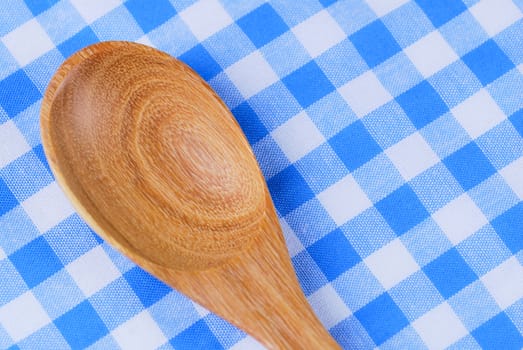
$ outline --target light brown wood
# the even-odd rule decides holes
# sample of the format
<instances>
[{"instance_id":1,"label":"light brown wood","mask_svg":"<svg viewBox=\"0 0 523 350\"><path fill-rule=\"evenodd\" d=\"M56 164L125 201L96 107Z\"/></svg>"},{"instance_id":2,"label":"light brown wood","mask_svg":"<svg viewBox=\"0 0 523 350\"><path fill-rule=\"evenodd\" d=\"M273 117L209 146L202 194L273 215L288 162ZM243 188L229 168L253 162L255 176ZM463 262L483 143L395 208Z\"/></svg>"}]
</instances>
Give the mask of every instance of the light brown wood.
<instances>
[{"instance_id":1,"label":"light brown wood","mask_svg":"<svg viewBox=\"0 0 523 350\"><path fill-rule=\"evenodd\" d=\"M44 149L56 178L80 214L102 237L143 268L205 307L246 331L270 349L335 349L340 348L315 316L298 284L268 190L249 145L240 128L220 98L198 75L183 63L153 48L128 42L104 42L87 47L67 59L52 78L43 100L41 112L41 126Z\"/></svg>"}]
</instances>

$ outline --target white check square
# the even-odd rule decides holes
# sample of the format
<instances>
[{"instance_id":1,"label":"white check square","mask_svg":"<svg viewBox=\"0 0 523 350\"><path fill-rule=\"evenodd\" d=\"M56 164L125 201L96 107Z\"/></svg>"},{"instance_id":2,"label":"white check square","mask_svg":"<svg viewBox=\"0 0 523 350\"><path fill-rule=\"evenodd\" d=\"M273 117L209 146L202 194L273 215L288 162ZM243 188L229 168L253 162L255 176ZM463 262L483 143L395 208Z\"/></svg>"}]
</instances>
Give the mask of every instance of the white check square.
<instances>
[{"instance_id":1,"label":"white check square","mask_svg":"<svg viewBox=\"0 0 523 350\"><path fill-rule=\"evenodd\" d=\"M300 252L304 250L304 247L292 229L285 220L283 217L280 221L280 225L282 229L286 243L287 248L289 252L291 258L295 256Z\"/></svg>"},{"instance_id":2,"label":"white check square","mask_svg":"<svg viewBox=\"0 0 523 350\"><path fill-rule=\"evenodd\" d=\"M217 0L200 0L180 13L180 16L184 21L198 40L202 41L234 22L232 19Z\"/></svg>"},{"instance_id":3,"label":"white check square","mask_svg":"<svg viewBox=\"0 0 523 350\"><path fill-rule=\"evenodd\" d=\"M40 232L45 232L75 212L69 201L55 181L26 200L21 204L26 212Z\"/></svg>"},{"instance_id":4,"label":"white check square","mask_svg":"<svg viewBox=\"0 0 523 350\"><path fill-rule=\"evenodd\" d=\"M473 200L466 194L462 194L434 213L432 216L435 221L445 234L450 241L455 245L461 242L473 234L488 222L487 218L475 204Z\"/></svg>"},{"instance_id":5,"label":"white check square","mask_svg":"<svg viewBox=\"0 0 523 350\"><path fill-rule=\"evenodd\" d=\"M82 0L70 0L70 1L87 24L91 24L96 20L100 18L121 4L121 0L106 0L102 1Z\"/></svg>"},{"instance_id":6,"label":"white check square","mask_svg":"<svg viewBox=\"0 0 523 350\"><path fill-rule=\"evenodd\" d=\"M338 89L339 92L355 113L360 118L366 115L379 107L392 100L392 96L383 86L373 72L370 70L350 81Z\"/></svg>"},{"instance_id":7,"label":"white check square","mask_svg":"<svg viewBox=\"0 0 523 350\"><path fill-rule=\"evenodd\" d=\"M272 84L278 80L277 76L270 66L260 53L259 51L255 51L227 68L225 72L238 89L244 98L248 99Z\"/></svg>"},{"instance_id":8,"label":"white check square","mask_svg":"<svg viewBox=\"0 0 523 350\"><path fill-rule=\"evenodd\" d=\"M337 324L351 315L351 312L330 284L328 284L318 290L308 297L308 300L314 310L325 328L329 329Z\"/></svg>"},{"instance_id":9,"label":"white check square","mask_svg":"<svg viewBox=\"0 0 523 350\"><path fill-rule=\"evenodd\" d=\"M383 16L392 11L398 8L404 4L408 2L408 0L389 0L385 1L381 0L366 0L366 1L369 6L376 14L379 17Z\"/></svg>"},{"instance_id":10,"label":"white check square","mask_svg":"<svg viewBox=\"0 0 523 350\"><path fill-rule=\"evenodd\" d=\"M192 302L193 306L200 317L202 318L209 314L211 312L202 306L194 302Z\"/></svg>"},{"instance_id":11,"label":"white check square","mask_svg":"<svg viewBox=\"0 0 523 350\"><path fill-rule=\"evenodd\" d=\"M116 267L109 258L101 246L98 246L80 257L66 266L66 269L78 286L81 289L85 296L89 297L103 288L113 281L121 275Z\"/></svg>"},{"instance_id":12,"label":"white check square","mask_svg":"<svg viewBox=\"0 0 523 350\"><path fill-rule=\"evenodd\" d=\"M398 170L404 179L408 181L428 169L439 161L439 159L437 155L418 132L416 132L392 146L385 151L386 154Z\"/></svg>"},{"instance_id":13,"label":"white check square","mask_svg":"<svg viewBox=\"0 0 523 350\"><path fill-rule=\"evenodd\" d=\"M338 43L345 39L346 36L344 32L337 23L326 10L323 10L305 20L293 28L291 30L312 58L317 57Z\"/></svg>"},{"instance_id":14,"label":"white check square","mask_svg":"<svg viewBox=\"0 0 523 350\"><path fill-rule=\"evenodd\" d=\"M518 197L523 200L523 157L520 158L511 163L504 168L500 170L500 174L501 174L505 181L511 188Z\"/></svg>"},{"instance_id":15,"label":"white check square","mask_svg":"<svg viewBox=\"0 0 523 350\"><path fill-rule=\"evenodd\" d=\"M512 257L507 260L493 269L483 276L482 275L481 280L500 308L504 310L519 300L523 299L523 267L519 262L516 257Z\"/></svg>"},{"instance_id":16,"label":"white check square","mask_svg":"<svg viewBox=\"0 0 523 350\"><path fill-rule=\"evenodd\" d=\"M486 132L498 124L506 118L504 113L490 95L487 90L482 89L458 105L454 107L451 111L455 118L465 130L473 139L478 137Z\"/></svg>"},{"instance_id":17,"label":"white check square","mask_svg":"<svg viewBox=\"0 0 523 350\"><path fill-rule=\"evenodd\" d=\"M502 31L514 23L522 17L522 13L516 5L510 0L482 0L470 8L470 11L489 36L494 36Z\"/></svg>"},{"instance_id":18,"label":"white check square","mask_svg":"<svg viewBox=\"0 0 523 350\"><path fill-rule=\"evenodd\" d=\"M469 333L447 302L444 302L428 312L413 322L412 324L414 328L429 349L444 349Z\"/></svg>"},{"instance_id":19,"label":"white check square","mask_svg":"<svg viewBox=\"0 0 523 350\"><path fill-rule=\"evenodd\" d=\"M11 119L10 120L0 125L0 168L2 168L29 151L31 149L29 145L26 141L24 137L16 126Z\"/></svg>"},{"instance_id":20,"label":"white check square","mask_svg":"<svg viewBox=\"0 0 523 350\"><path fill-rule=\"evenodd\" d=\"M458 56L442 36L438 30L435 30L411 45L405 49L405 53L409 58L421 74L426 78L434 74L458 59Z\"/></svg>"},{"instance_id":21,"label":"white check square","mask_svg":"<svg viewBox=\"0 0 523 350\"><path fill-rule=\"evenodd\" d=\"M0 324L7 332L12 339L17 342L35 332L47 324L51 322L51 320L46 312L38 301L30 291L28 291L10 302L0 307Z\"/></svg>"},{"instance_id":22,"label":"white check square","mask_svg":"<svg viewBox=\"0 0 523 350\"><path fill-rule=\"evenodd\" d=\"M156 349L168 341L167 339L157 324L151 316L148 311L145 310L119 326L111 332L111 334L122 349Z\"/></svg>"},{"instance_id":23,"label":"white check square","mask_svg":"<svg viewBox=\"0 0 523 350\"><path fill-rule=\"evenodd\" d=\"M251 336L247 336L232 346L229 350L265 350L266 348L253 338Z\"/></svg>"},{"instance_id":24,"label":"white check square","mask_svg":"<svg viewBox=\"0 0 523 350\"><path fill-rule=\"evenodd\" d=\"M365 263L385 289L390 289L420 269L419 265L415 261L409 252L398 238L373 253L364 260Z\"/></svg>"},{"instance_id":25,"label":"white check square","mask_svg":"<svg viewBox=\"0 0 523 350\"><path fill-rule=\"evenodd\" d=\"M273 131L271 135L287 157L292 163L298 160L318 146L326 140L309 117L304 110L303 111L286 122Z\"/></svg>"},{"instance_id":26,"label":"white check square","mask_svg":"<svg viewBox=\"0 0 523 350\"><path fill-rule=\"evenodd\" d=\"M139 38L136 42L147 46L154 47L156 46L152 43L147 35L148 34L144 34L143 36Z\"/></svg>"},{"instance_id":27,"label":"white check square","mask_svg":"<svg viewBox=\"0 0 523 350\"><path fill-rule=\"evenodd\" d=\"M1 39L4 44L20 66L23 67L54 48L54 45L49 37L37 20L34 18L27 22L7 34Z\"/></svg>"},{"instance_id":28,"label":"white check square","mask_svg":"<svg viewBox=\"0 0 523 350\"><path fill-rule=\"evenodd\" d=\"M340 225L355 217L371 206L372 203L352 176L353 175L348 175L319 194L318 198L320 202L337 225Z\"/></svg>"}]
</instances>

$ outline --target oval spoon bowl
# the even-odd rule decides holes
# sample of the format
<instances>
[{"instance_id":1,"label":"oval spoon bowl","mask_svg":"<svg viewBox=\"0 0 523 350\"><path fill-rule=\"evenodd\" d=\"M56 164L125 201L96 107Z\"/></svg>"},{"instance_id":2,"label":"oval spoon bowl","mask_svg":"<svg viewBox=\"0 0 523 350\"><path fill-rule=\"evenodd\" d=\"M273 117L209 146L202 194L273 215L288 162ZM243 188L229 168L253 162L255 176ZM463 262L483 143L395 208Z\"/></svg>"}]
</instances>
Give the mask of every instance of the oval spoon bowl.
<instances>
[{"instance_id":1,"label":"oval spoon bowl","mask_svg":"<svg viewBox=\"0 0 523 350\"><path fill-rule=\"evenodd\" d=\"M215 92L189 67L165 53L143 45L126 42L104 42L84 48L65 61L52 78L44 97L41 112L41 128L44 149L55 177L79 213L97 233L140 266L161 280L249 333L270 349L327 349L339 347L315 316L300 288L292 267L270 195L251 149L237 122Z\"/></svg>"}]
</instances>

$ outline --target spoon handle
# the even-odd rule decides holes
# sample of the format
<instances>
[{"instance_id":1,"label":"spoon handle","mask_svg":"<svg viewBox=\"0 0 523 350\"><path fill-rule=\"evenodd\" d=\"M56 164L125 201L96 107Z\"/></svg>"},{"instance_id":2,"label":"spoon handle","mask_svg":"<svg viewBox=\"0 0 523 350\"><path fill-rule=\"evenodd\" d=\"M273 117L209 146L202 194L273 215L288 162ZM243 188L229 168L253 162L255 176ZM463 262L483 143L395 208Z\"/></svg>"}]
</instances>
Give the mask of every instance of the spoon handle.
<instances>
[{"instance_id":1,"label":"spoon handle","mask_svg":"<svg viewBox=\"0 0 523 350\"><path fill-rule=\"evenodd\" d=\"M260 225L261 234L256 236L251 247L242 254L217 267L206 270L186 272L154 266L154 270L158 277L176 289L192 298L201 305L241 328L259 341L269 349L341 349L314 314L300 287L286 249L285 242L276 215L270 212ZM150 262L144 261L142 266L147 269L151 269Z\"/></svg>"}]
</instances>

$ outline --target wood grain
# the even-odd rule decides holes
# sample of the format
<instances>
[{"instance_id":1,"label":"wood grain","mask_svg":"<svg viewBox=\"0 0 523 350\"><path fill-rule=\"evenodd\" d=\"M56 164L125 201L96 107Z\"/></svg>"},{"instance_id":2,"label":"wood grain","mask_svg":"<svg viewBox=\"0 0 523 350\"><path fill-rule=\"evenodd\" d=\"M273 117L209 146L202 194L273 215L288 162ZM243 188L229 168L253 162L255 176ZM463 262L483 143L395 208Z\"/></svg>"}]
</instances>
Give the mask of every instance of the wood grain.
<instances>
[{"instance_id":1,"label":"wood grain","mask_svg":"<svg viewBox=\"0 0 523 350\"><path fill-rule=\"evenodd\" d=\"M202 305L248 332L269 348L282 349L326 349L339 347L313 313L300 288L292 267L269 193L250 147L239 126L219 97L198 75L183 63L162 52L146 46L125 42L105 42L85 48L65 61L51 80L42 103L41 126L44 149L56 178L83 218L106 240L146 270Z\"/></svg>"}]
</instances>

